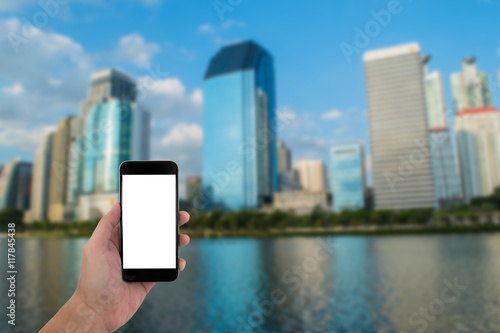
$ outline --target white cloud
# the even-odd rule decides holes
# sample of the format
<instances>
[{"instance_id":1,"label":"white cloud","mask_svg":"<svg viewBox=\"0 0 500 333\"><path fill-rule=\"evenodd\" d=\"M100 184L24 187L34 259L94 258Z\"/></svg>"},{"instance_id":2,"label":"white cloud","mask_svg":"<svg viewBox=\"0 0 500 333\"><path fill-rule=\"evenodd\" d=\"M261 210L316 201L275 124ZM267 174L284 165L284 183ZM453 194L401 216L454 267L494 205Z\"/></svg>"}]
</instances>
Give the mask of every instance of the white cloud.
<instances>
[{"instance_id":1,"label":"white cloud","mask_svg":"<svg viewBox=\"0 0 500 333\"><path fill-rule=\"evenodd\" d=\"M198 27L198 32L204 34L208 35L215 44L220 45L228 45L240 42L242 40L233 38L229 39L220 36L231 29L235 27L242 28L246 26L244 22L232 20L227 20L216 26L207 23L203 24Z\"/></svg>"},{"instance_id":2,"label":"white cloud","mask_svg":"<svg viewBox=\"0 0 500 333\"><path fill-rule=\"evenodd\" d=\"M300 129L308 129L314 127L314 122L312 118L312 114L307 112L303 113L298 113L287 106L283 106L278 108L276 112L278 120L277 122L278 132L282 133L286 133L291 130Z\"/></svg>"},{"instance_id":3,"label":"white cloud","mask_svg":"<svg viewBox=\"0 0 500 333\"><path fill-rule=\"evenodd\" d=\"M16 148L20 151L34 151L44 134L58 124L61 118L69 114L79 114L79 104L86 99L90 75L94 71L110 65L109 63L96 63L96 59L105 59L116 65L117 55L121 60L141 65L147 65L159 50L156 44L147 42L140 35L134 34L122 37L118 48L97 54L88 54L81 45L70 38L61 34L37 29L34 37L19 45L19 51L16 55L8 38L0 39L0 76L2 83L0 90L0 146ZM201 135L200 128L184 125L176 128L176 123L193 124L201 123L201 113L203 98L202 90L198 88L187 89L179 78L168 77L157 70L160 75L138 78L140 103L151 113L153 124L151 130L152 140L151 144L152 158L163 158L179 161L185 174L199 174L201 169ZM0 20L0 34L6 36L10 33L21 34L21 21L14 19ZM191 139L187 142L181 142L175 137L187 129L192 131L184 135ZM1 160L10 159L15 156L0 155Z\"/></svg>"},{"instance_id":4,"label":"white cloud","mask_svg":"<svg viewBox=\"0 0 500 333\"><path fill-rule=\"evenodd\" d=\"M167 147L174 148L200 148L201 146L203 134L202 133L202 128L197 124L179 123L163 137L162 141L162 145Z\"/></svg>"},{"instance_id":5,"label":"white cloud","mask_svg":"<svg viewBox=\"0 0 500 333\"><path fill-rule=\"evenodd\" d=\"M9 38L0 39L0 77L9 85L0 90L0 118L2 122L18 120L29 128L56 123L61 116L61 112L66 113L70 110L76 113L79 104L85 97L90 73L92 69L91 57L84 50L82 46L66 36L51 32L35 29L32 37L19 44L13 44ZM7 36L22 36L22 23L18 18L0 20L0 34Z\"/></svg>"},{"instance_id":6,"label":"white cloud","mask_svg":"<svg viewBox=\"0 0 500 333\"><path fill-rule=\"evenodd\" d=\"M192 92L191 96L191 100L196 104L201 106L203 102L203 93L201 89L196 89Z\"/></svg>"},{"instance_id":7,"label":"white cloud","mask_svg":"<svg viewBox=\"0 0 500 333\"><path fill-rule=\"evenodd\" d=\"M195 89L190 93L187 92L185 87L179 78L168 78L156 80L150 77L142 77L138 79L139 93L139 101L159 119L170 122L183 116L194 116L199 117L201 114L203 95L201 89Z\"/></svg>"},{"instance_id":8,"label":"white cloud","mask_svg":"<svg viewBox=\"0 0 500 333\"><path fill-rule=\"evenodd\" d=\"M134 33L122 37L119 41L118 48L115 52L117 58L127 60L131 62L140 67L147 67L151 65L151 60L155 54L157 54L160 50L159 44L154 43L150 43L146 42L144 38L140 34Z\"/></svg>"},{"instance_id":9,"label":"white cloud","mask_svg":"<svg viewBox=\"0 0 500 333\"><path fill-rule=\"evenodd\" d=\"M183 181L187 177L193 175L200 175L201 171L201 162L203 131L200 125L196 123L191 123L181 122L172 127L160 140L161 144L156 150L156 152L153 158L174 160L179 166L180 174L179 178Z\"/></svg>"},{"instance_id":10,"label":"white cloud","mask_svg":"<svg viewBox=\"0 0 500 333\"><path fill-rule=\"evenodd\" d=\"M214 32L215 30L214 26L210 24L201 24L203 25L199 26L198 31L201 33L205 33Z\"/></svg>"},{"instance_id":11,"label":"white cloud","mask_svg":"<svg viewBox=\"0 0 500 333\"><path fill-rule=\"evenodd\" d=\"M18 83L5 87L2 88L2 92L8 95L20 95L24 93L24 89L22 84Z\"/></svg>"},{"instance_id":12,"label":"white cloud","mask_svg":"<svg viewBox=\"0 0 500 333\"><path fill-rule=\"evenodd\" d=\"M200 126L203 95L201 89L195 89L189 92L179 78L168 78L155 80L150 77L142 77L137 80L140 88L140 103L151 112L153 122L151 130L152 134L151 150L153 159L168 159L176 161L179 165L181 182L189 175L199 175L201 171L201 152L202 130Z\"/></svg>"},{"instance_id":13,"label":"white cloud","mask_svg":"<svg viewBox=\"0 0 500 333\"><path fill-rule=\"evenodd\" d=\"M327 120L332 120L337 119L341 117L342 117L342 113L340 110L334 109L330 111L328 111L322 114L322 119Z\"/></svg>"},{"instance_id":14,"label":"white cloud","mask_svg":"<svg viewBox=\"0 0 500 333\"><path fill-rule=\"evenodd\" d=\"M34 151L38 146L44 136L55 129L55 126L41 126L34 129L18 128L9 128L11 127L0 128L0 146L7 147L13 147L18 148L22 150L29 151Z\"/></svg>"}]
</instances>

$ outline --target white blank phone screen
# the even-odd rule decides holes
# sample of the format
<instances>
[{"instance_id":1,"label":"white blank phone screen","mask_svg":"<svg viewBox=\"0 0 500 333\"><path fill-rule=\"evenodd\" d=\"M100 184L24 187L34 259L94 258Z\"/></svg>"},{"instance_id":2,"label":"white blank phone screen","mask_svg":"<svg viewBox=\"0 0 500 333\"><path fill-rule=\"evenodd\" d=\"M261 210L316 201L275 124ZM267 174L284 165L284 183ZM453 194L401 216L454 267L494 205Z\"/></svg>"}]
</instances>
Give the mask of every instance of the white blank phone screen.
<instances>
[{"instance_id":1,"label":"white blank phone screen","mask_svg":"<svg viewBox=\"0 0 500 333\"><path fill-rule=\"evenodd\" d=\"M176 175L163 175L122 175L122 208L123 240L123 268L128 269L176 269L176 208L177 204L176 195Z\"/></svg>"}]
</instances>

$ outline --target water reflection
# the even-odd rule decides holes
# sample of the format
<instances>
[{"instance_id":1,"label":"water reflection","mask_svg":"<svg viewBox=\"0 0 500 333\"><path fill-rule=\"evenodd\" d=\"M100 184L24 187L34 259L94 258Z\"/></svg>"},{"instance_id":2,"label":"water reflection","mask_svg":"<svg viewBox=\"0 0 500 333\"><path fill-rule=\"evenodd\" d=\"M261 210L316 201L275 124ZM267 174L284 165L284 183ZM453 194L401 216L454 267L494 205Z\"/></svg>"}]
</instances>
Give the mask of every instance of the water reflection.
<instances>
[{"instance_id":1,"label":"water reflection","mask_svg":"<svg viewBox=\"0 0 500 333\"><path fill-rule=\"evenodd\" d=\"M265 239L194 239L188 247L181 249L181 255L188 260L187 268L176 282L156 285L134 317L120 332L261 332L322 331L349 332L415 332L423 326L421 309L429 308L431 301L440 299L445 280L453 282L455 278L468 287L454 302L445 304L442 312L426 322L425 332L459 332L500 331L500 289L498 282L500 275L500 234L474 234L468 235L384 236L372 237L338 237L328 238L300 237ZM87 239L19 239L17 245L19 272L17 289L18 325L5 332L26 332L38 330L72 294L78 282L82 249ZM331 254L321 249L321 259L317 257L320 241L336 245ZM6 279L0 281L0 290L4 296L7 291ZM0 256L0 267L6 267L6 256ZM6 248L5 239L1 239L1 247ZM278 296L280 305L272 302ZM409 318L416 312L414 322Z\"/></svg>"}]
</instances>

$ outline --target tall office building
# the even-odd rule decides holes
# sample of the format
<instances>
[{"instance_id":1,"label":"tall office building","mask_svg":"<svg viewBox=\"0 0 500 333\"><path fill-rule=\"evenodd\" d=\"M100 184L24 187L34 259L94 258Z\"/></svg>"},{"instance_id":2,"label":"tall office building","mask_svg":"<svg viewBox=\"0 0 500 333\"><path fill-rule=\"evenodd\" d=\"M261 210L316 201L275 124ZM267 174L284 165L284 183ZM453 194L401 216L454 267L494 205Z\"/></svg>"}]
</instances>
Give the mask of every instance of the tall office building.
<instances>
[{"instance_id":1,"label":"tall office building","mask_svg":"<svg viewBox=\"0 0 500 333\"><path fill-rule=\"evenodd\" d=\"M131 77L124 73L115 69L104 69L91 74L90 83L87 100L83 101L80 106L81 111L80 115L83 120L81 126L82 133L85 131L86 117L90 109L104 100L116 99L130 101L135 101L137 96L137 91L135 82Z\"/></svg>"},{"instance_id":2,"label":"tall office building","mask_svg":"<svg viewBox=\"0 0 500 333\"><path fill-rule=\"evenodd\" d=\"M114 69L105 69L92 74L90 80L90 86L87 100L81 103L80 128L81 135L73 143L72 161L79 161L79 168L75 168L70 178L70 196L75 215L81 220L95 219L106 212L118 197L119 183L118 171L121 162L132 159L145 160L149 158L150 130L150 115L136 102L137 92L136 83L129 75Z\"/></svg>"},{"instance_id":3,"label":"tall office building","mask_svg":"<svg viewBox=\"0 0 500 333\"><path fill-rule=\"evenodd\" d=\"M333 196L333 207L334 211L338 212L346 210L356 210L365 208L365 199L366 181L364 159L364 151L361 144L349 144L347 145L340 145L331 147L330 152L330 186Z\"/></svg>"},{"instance_id":4,"label":"tall office building","mask_svg":"<svg viewBox=\"0 0 500 333\"><path fill-rule=\"evenodd\" d=\"M27 162L23 162L19 160L9 162L5 163L0 176L0 210L7 208L12 208L25 211L30 208L30 195L32 171L32 164Z\"/></svg>"},{"instance_id":5,"label":"tall office building","mask_svg":"<svg viewBox=\"0 0 500 333\"><path fill-rule=\"evenodd\" d=\"M137 96L137 91L135 82L131 77L124 73L115 69L104 69L91 74L87 99L82 102L80 106L80 121L73 125L78 127L78 136L72 139L70 146L70 155L71 171L69 175L69 191L68 206L73 207L73 214L76 218L78 214L78 207L79 197L82 193L82 189L84 156L87 149L92 149L96 138L103 135L104 123L98 129L94 129L98 133L93 133L86 132L87 128L87 117L91 109L97 105L107 101L115 100L130 101L135 101ZM142 148L146 151L150 148L146 146ZM149 133L146 133L147 129L144 135L149 137Z\"/></svg>"},{"instance_id":6,"label":"tall office building","mask_svg":"<svg viewBox=\"0 0 500 333\"><path fill-rule=\"evenodd\" d=\"M455 152L452 142L452 135L447 127L440 128L436 127L429 130L430 140L430 149L434 180L435 203L435 207L439 209L443 209L453 205L463 203L462 185Z\"/></svg>"},{"instance_id":7,"label":"tall office building","mask_svg":"<svg viewBox=\"0 0 500 333\"><path fill-rule=\"evenodd\" d=\"M49 198L48 209L48 219L52 222L61 222L73 219L72 209L68 208L68 194L70 190L69 185L70 174L78 167L78 163L76 163L70 159L71 153L71 144L79 135L78 127L79 121L78 117L71 115L61 120L53 136L52 155L52 159L50 171Z\"/></svg>"},{"instance_id":8,"label":"tall office building","mask_svg":"<svg viewBox=\"0 0 500 333\"><path fill-rule=\"evenodd\" d=\"M278 140L277 150L278 154L278 173L282 173L290 171L291 167L291 153L289 148L280 140Z\"/></svg>"},{"instance_id":9,"label":"tall office building","mask_svg":"<svg viewBox=\"0 0 500 333\"><path fill-rule=\"evenodd\" d=\"M452 137L447 124L446 109L444 95L443 83L440 72L436 71L430 73L427 67L431 56L425 56L423 60L424 81L430 141L430 149L434 183L435 208L442 209L461 202L462 198L461 182L454 148L452 142Z\"/></svg>"},{"instance_id":10,"label":"tall office building","mask_svg":"<svg viewBox=\"0 0 500 333\"><path fill-rule=\"evenodd\" d=\"M420 49L417 43L407 44L368 52L364 53L364 60L367 94L371 149L375 204L375 209L403 209L433 207L434 203L433 177L429 151L428 126L426 103Z\"/></svg>"},{"instance_id":11,"label":"tall office building","mask_svg":"<svg viewBox=\"0 0 500 333\"><path fill-rule=\"evenodd\" d=\"M491 96L487 72L477 70L475 59L474 57L467 57L462 62L462 72L452 74L451 77L452 93L455 112L457 112L466 109L481 107L491 106Z\"/></svg>"},{"instance_id":12,"label":"tall office building","mask_svg":"<svg viewBox=\"0 0 500 333\"><path fill-rule=\"evenodd\" d=\"M272 194L278 188L278 167L276 146L275 91L273 60L271 55L259 45L251 41L248 41L223 47L211 60L204 79L204 100L203 123L204 136L203 151L203 186L207 209L219 208L228 210L251 209L259 208L265 203L272 202Z\"/></svg>"},{"instance_id":13,"label":"tall office building","mask_svg":"<svg viewBox=\"0 0 500 333\"><path fill-rule=\"evenodd\" d=\"M429 72L428 65L431 56L425 56L423 59L424 82L426 102L428 123L428 128L443 128L447 127L446 110L442 77L440 71Z\"/></svg>"},{"instance_id":14,"label":"tall office building","mask_svg":"<svg viewBox=\"0 0 500 333\"><path fill-rule=\"evenodd\" d=\"M26 222L39 221L45 221L48 217L49 191L52 157L54 133L48 133L43 139L36 152L33 167L33 172L31 186L30 210Z\"/></svg>"},{"instance_id":15,"label":"tall office building","mask_svg":"<svg viewBox=\"0 0 500 333\"><path fill-rule=\"evenodd\" d=\"M464 197L467 203L474 197L491 195L495 187L500 186L500 112L492 107L480 107L482 108L467 109L460 111L455 118L455 127L461 172L464 191Z\"/></svg>"},{"instance_id":16,"label":"tall office building","mask_svg":"<svg viewBox=\"0 0 500 333\"><path fill-rule=\"evenodd\" d=\"M192 208L196 210L200 209L202 202L202 181L201 177L197 176L190 176L192 177L187 177L186 182L186 199L188 203Z\"/></svg>"},{"instance_id":17,"label":"tall office building","mask_svg":"<svg viewBox=\"0 0 500 333\"><path fill-rule=\"evenodd\" d=\"M301 191L301 186L298 180L298 176L296 171L292 170L292 161L291 152L289 148L280 140L278 140L277 153L278 151L278 190L287 192L294 191Z\"/></svg>"},{"instance_id":18,"label":"tall office building","mask_svg":"<svg viewBox=\"0 0 500 333\"><path fill-rule=\"evenodd\" d=\"M302 160L294 163L293 168L296 174L302 189L308 192L327 192L327 185L326 170L324 162L320 160Z\"/></svg>"}]
</instances>

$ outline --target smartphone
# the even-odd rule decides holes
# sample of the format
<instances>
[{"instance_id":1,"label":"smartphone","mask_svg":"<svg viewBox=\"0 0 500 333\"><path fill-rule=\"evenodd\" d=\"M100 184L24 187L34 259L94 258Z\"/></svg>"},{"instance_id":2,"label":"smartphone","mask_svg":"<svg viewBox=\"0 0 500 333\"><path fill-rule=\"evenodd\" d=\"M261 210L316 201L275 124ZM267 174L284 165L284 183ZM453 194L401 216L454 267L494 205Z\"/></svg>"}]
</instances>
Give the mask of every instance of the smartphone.
<instances>
[{"instance_id":1,"label":"smartphone","mask_svg":"<svg viewBox=\"0 0 500 333\"><path fill-rule=\"evenodd\" d=\"M171 161L126 161L121 164L119 169L120 185L121 224L121 243L120 252L122 264L122 277L124 281L135 282L150 282L173 281L178 277L178 239L179 229L178 218L179 214L178 195L178 167L176 163Z\"/></svg>"}]
</instances>

